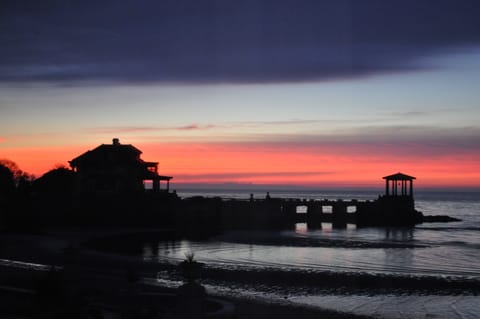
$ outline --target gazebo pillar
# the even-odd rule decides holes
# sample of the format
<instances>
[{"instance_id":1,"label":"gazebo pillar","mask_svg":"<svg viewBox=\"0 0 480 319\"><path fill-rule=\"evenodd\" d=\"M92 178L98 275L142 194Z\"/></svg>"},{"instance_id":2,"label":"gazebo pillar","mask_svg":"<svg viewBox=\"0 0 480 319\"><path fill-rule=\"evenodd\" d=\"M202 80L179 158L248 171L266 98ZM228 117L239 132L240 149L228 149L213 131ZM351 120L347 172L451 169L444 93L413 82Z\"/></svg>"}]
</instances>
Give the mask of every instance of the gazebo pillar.
<instances>
[{"instance_id":1,"label":"gazebo pillar","mask_svg":"<svg viewBox=\"0 0 480 319\"><path fill-rule=\"evenodd\" d=\"M383 177L386 181L385 192L385 196L408 196L413 197L413 180L416 177L406 175L401 173L397 173L392 175Z\"/></svg>"}]
</instances>

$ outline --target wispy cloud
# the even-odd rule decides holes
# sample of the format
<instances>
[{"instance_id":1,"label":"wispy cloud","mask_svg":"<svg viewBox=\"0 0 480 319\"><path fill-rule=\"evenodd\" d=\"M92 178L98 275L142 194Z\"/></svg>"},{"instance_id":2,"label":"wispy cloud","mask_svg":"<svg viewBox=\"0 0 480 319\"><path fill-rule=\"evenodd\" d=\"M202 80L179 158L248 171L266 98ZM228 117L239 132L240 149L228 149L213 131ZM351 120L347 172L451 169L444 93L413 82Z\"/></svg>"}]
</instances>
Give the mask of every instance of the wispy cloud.
<instances>
[{"instance_id":1,"label":"wispy cloud","mask_svg":"<svg viewBox=\"0 0 480 319\"><path fill-rule=\"evenodd\" d=\"M157 141L161 137L164 141L166 136L170 142L243 145L256 148L281 147L288 151L293 151L299 148L323 148L350 149L354 152L370 152L374 150L380 151L387 148L395 154L406 152L414 155L449 154L453 151L469 151L475 149L480 149L480 127L456 127L403 125L391 126L372 125L368 126L332 129L327 131L320 131L309 133L295 131L291 133L265 130L253 131L249 130L239 133L236 128L259 128L273 126L289 126L315 125L323 122L314 120L292 120L290 121L260 121L234 122L219 124L193 124L174 126L139 126L99 127L87 129L89 133L112 134L117 135L133 133L147 133L140 136L143 141ZM208 131L212 129L212 134L198 136L198 134L185 136L180 132L189 132ZM228 131L232 129L233 135L229 135Z\"/></svg>"},{"instance_id":2,"label":"wispy cloud","mask_svg":"<svg viewBox=\"0 0 480 319\"><path fill-rule=\"evenodd\" d=\"M314 153L318 151L325 152L331 151L338 154L353 155L357 154L372 155L407 157L429 158L433 156L449 156L476 153L480 148L480 128L475 127L453 128L437 127L409 126L379 127L365 127L318 134L264 134L259 138L252 138L248 141L234 143L250 148L254 147L258 149L282 149L286 152L299 152Z\"/></svg>"},{"instance_id":3,"label":"wispy cloud","mask_svg":"<svg viewBox=\"0 0 480 319\"><path fill-rule=\"evenodd\" d=\"M272 139L283 141L287 141L291 140L297 142L303 141L307 142L318 141L338 143L367 142L390 141L394 142L411 141L442 141L449 142L453 141L458 142L459 140L480 143L480 127L455 127L408 125L384 126L372 126L365 126L346 128L342 128L326 132L309 134L288 134L273 136L272 134Z\"/></svg>"},{"instance_id":4,"label":"wispy cloud","mask_svg":"<svg viewBox=\"0 0 480 319\"><path fill-rule=\"evenodd\" d=\"M432 115L432 113L427 111L407 111L403 112L396 112L385 114L384 116L388 117L401 118L408 118L415 117L413 118L420 117L428 116ZM435 113L438 113L439 111L440 110L436 110Z\"/></svg>"},{"instance_id":5,"label":"wispy cloud","mask_svg":"<svg viewBox=\"0 0 480 319\"><path fill-rule=\"evenodd\" d=\"M161 130L166 128L162 128L150 126L111 126L109 127L99 127L89 128L85 130L89 133L100 134L106 134L127 133L134 133L149 132L153 132Z\"/></svg>"},{"instance_id":6,"label":"wispy cloud","mask_svg":"<svg viewBox=\"0 0 480 319\"><path fill-rule=\"evenodd\" d=\"M286 126L301 126L310 125L323 124L335 122L341 122L339 121L326 120L312 119L292 119L290 120L283 120L261 121L237 121L229 122L225 123L225 127L234 128L238 127L240 128L245 127L249 128L256 127L263 127Z\"/></svg>"},{"instance_id":7,"label":"wispy cloud","mask_svg":"<svg viewBox=\"0 0 480 319\"><path fill-rule=\"evenodd\" d=\"M190 125L175 127L174 127L171 129L178 130L206 130L218 127L219 126L208 124L210 125L202 125L194 124L190 124Z\"/></svg>"},{"instance_id":8,"label":"wispy cloud","mask_svg":"<svg viewBox=\"0 0 480 319\"><path fill-rule=\"evenodd\" d=\"M270 121L231 121L214 124L210 123L203 124L193 123L183 125L169 126L107 126L86 128L87 133L113 134L151 132L180 131L201 131L217 129L222 129L226 130L240 128L256 128L280 126L296 126L332 123L332 121L322 120L315 120L294 119L290 120Z\"/></svg>"},{"instance_id":9,"label":"wispy cloud","mask_svg":"<svg viewBox=\"0 0 480 319\"><path fill-rule=\"evenodd\" d=\"M98 127L94 127L86 129L87 133L104 134L112 134L135 133L155 132L170 131L188 131L207 130L219 127L219 126L211 124L204 125L194 124L187 124L189 125L173 126L114 126Z\"/></svg>"}]
</instances>

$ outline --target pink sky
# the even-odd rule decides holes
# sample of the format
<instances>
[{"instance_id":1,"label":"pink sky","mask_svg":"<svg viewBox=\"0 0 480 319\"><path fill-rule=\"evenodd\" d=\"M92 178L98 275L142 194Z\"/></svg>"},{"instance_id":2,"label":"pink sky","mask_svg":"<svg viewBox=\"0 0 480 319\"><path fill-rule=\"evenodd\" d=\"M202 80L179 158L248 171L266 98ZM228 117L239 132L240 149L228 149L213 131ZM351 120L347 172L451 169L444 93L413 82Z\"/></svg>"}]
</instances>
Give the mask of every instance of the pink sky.
<instances>
[{"instance_id":1,"label":"pink sky","mask_svg":"<svg viewBox=\"0 0 480 319\"><path fill-rule=\"evenodd\" d=\"M142 159L149 161L159 161L160 174L174 176L173 183L243 183L288 185L322 187L363 187L374 187L383 185L381 177L400 171L417 177L417 186L430 187L478 187L480 179L479 150L464 150L454 153L440 152L434 148L426 149L424 145L411 144L402 146L349 144L345 145L324 145L312 143L297 144L277 143L134 143L136 147L143 151ZM4 150L1 155L14 161L25 171L40 176L58 164L68 165L68 161L86 151L94 148L99 145L79 145L68 147L13 148Z\"/></svg>"}]
</instances>

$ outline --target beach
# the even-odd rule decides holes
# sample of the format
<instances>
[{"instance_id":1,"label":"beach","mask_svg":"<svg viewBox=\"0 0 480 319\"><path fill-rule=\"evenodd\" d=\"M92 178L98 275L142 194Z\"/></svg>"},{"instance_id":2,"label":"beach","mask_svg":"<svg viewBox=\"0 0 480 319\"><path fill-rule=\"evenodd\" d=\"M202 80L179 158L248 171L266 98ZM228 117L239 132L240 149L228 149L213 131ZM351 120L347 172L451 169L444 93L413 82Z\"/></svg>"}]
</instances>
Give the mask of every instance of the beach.
<instances>
[{"instance_id":1,"label":"beach","mask_svg":"<svg viewBox=\"0 0 480 319\"><path fill-rule=\"evenodd\" d=\"M138 262L133 258L94 251L81 247L81 242L90 235L75 232L67 234L63 233L34 235L28 234L1 234L1 267L0 283L2 296L10 296L2 301L0 310L13 318L28 318L47 317L56 313L48 307L54 304L58 311L63 307L61 300L72 307L71 303L52 291L60 286L76 299L74 309L81 309L86 319L93 310L85 305L97 305L97 310L102 305L110 315L125 306L125 298L120 299L116 298L123 294L175 294L176 288L163 286L153 279L159 271L175 273L175 265ZM301 306L286 300L282 302L259 298L250 298L240 295L216 293L209 290L208 295L223 300L234 305L234 318L284 318L295 317L300 319L321 318L368 318L370 317L323 309L312 306ZM38 294L38 289L43 290L43 294L49 295L34 313L26 309L25 305L31 306L38 299L31 294ZM209 270L209 277L222 276L221 271ZM245 279L244 274L238 274L237 279L238 283ZM136 298L130 298L128 302L134 307ZM47 300L55 296L56 300Z\"/></svg>"},{"instance_id":2,"label":"beach","mask_svg":"<svg viewBox=\"0 0 480 319\"><path fill-rule=\"evenodd\" d=\"M236 318L285 318L294 316L298 318L370 318L368 313L357 314L353 305L348 303L363 298L376 298L392 296L477 296L480 292L480 282L474 279L461 279L450 277L432 277L385 275L351 272L289 270L278 268L269 268L253 269L238 267L218 267L206 264L198 281L207 288L208 297L221 299L234 305ZM99 249L93 249L92 244L107 239L124 235L130 238L134 235L141 237L142 233L149 237L152 232L163 233L157 230L119 231L107 231L87 231L55 232L33 235L3 234L1 250L2 269L1 282L3 286L34 290L38 288L35 283L42 282L54 273L62 274L56 279L62 278L71 291L75 291L78 300L82 299L91 304L101 304L108 305L107 309L119 309L127 304L135 304L139 299L117 297L134 292L138 294L174 294L183 281L182 276L178 270L178 263L142 260L130 255L109 252L105 244ZM335 309L326 309L319 306L326 301L326 305L337 303ZM337 300L344 300L346 313L339 311L343 306Z\"/></svg>"}]
</instances>

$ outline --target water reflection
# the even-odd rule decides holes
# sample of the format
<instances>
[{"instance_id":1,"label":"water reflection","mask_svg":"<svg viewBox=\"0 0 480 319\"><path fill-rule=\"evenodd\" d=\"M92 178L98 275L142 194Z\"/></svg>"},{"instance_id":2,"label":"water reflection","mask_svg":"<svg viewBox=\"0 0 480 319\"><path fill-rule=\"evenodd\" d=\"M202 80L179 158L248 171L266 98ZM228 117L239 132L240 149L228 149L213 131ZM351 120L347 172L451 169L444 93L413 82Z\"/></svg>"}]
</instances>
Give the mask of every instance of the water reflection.
<instances>
[{"instance_id":1,"label":"water reflection","mask_svg":"<svg viewBox=\"0 0 480 319\"><path fill-rule=\"evenodd\" d=\"M412 228L386 228L385 231L385 239L388 241L396 241L409 242L413 241L414 237L414 229Z\"/></svg>"},{"instance_id":2,"label":"water reflection","mask_svg":"<svg viewBox=\"0 0 480 319\"><path fill-rule=\"evenodd\" d=\"M384 249L384 269L393 272L411 272L415 273L414 264L414 249L403 249L401 250L388 248L390 249Z\"/></svg>"},{"instance_id":3,"label":"water reflection","mask_svg":"<svg viewBox=\"0 0 480 319\"><path fill-rule=\"evenodd\" d=\"M321 229L310 229L306 223L300 223L293 230L278 232L249 232L228 233L228 237L213 238L208 241L165 241L154 243L145 243L143 247L143 258L163 262L177 262L185 258L185 253L189 251L195 253L195 259L218 267L262 267L303 268L323 270L335 270L406 273L415 274L445 274L478 276L480 272L479 245L471 247L454 243L446 245L438 243L432 244L424 240L425 231L413 228L361 228L333 229L331 224L323 223ZM414 244L423 246L409 246Z\"/></svg>"},{"instance_id":4,"label":"water reflection","mask_svg":"<svg viewBox=\"0 0 480 319\"><path fill-rule=\"evenodd\" d=\"M332 223L322 223L322 231L325 232L331 232L333 229Z\"/></svg>"},{"instance_id":5,"label":"water reflection","mask_svg":"<svg viewBox=\"0 0 480 319\"><path fill-rule=\"evenodd\" d=\"M320 231L330 232L335 229L334 228L332 224L333 223L321 222L323 223L315 224L311 225L307 223L296 223L294 229L296 234L303 236L313 232ZM341 228L337 229L341 232L344 230L353 231L351 230L356 230L357 228L356 224L352 224L348 223L345 228Z\"/></svg>"},{"instance_id":6,"label":"water reflection","mask_svg":"<svg viewBox=\"0 0 480 319\"><path fill-rule=\"evenodd\" d=\"M384 249L385 257L384 265L385 269L391 269L393 264L395 266L391 271L400 270L406 270L413 269L412 267L414 264L414 249L408 249L406 248L401 250L397 249ZM409 243L414 240L414 228L400 228L385 228L385 241L392 241L396 242Z\"/></svg>"},{"instance_id":7,"label":"water reflection","mask_svg":"<svg viewBox=\"0 0 480 319\"><path fill-rule=\"evenodd\" d=\"M154 255L154 254L150 245L151 244L145 244L143 247L142 252L143 260L151 260Z\"/></svg>"},{"instance_id":8,"label":"water reflection","mask_svg":"<svg viewBox=\"0 0 480 319\"><path fill-rule=\"evenodd\" d=\"M308 231L307 223L296 223L295 226L295 233L301 235L305 235L309 232Z\"/></svg>"}]
</instances>

